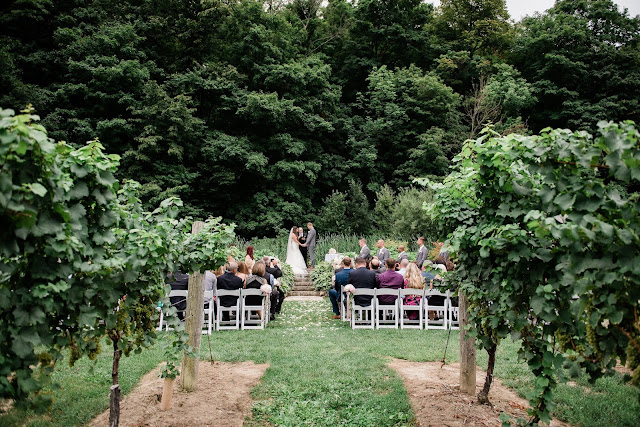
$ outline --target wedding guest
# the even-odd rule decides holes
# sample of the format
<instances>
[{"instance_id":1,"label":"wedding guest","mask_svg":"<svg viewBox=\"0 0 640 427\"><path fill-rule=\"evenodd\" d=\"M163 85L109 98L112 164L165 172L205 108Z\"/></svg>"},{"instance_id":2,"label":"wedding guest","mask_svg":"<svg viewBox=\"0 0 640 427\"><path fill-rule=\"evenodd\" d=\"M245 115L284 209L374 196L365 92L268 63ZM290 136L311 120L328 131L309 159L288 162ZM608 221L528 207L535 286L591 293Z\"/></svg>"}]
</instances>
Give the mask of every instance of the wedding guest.
<instances>
[{"instance_id":1,"label":"wedding guest","mask_svg":"<svg viewBox=\"0 0 640 427\"><path fill-rule=\"evenodd\" d=\"M424 279L420 273L416 264L412 263L407 266L406 276L404 281L406 288L411 289L424 289L425 285ZM421 296L409 295L404 298L404 304L407 305L416 305L416 306L420 304ZM409 310L408 313L408 318L412 320L418 319L419 313L415 310Z\"/></svg>"},{"instance_id":2,"label":"wedding guest","mask_svg":"<svg viewBox=\"0 0 640 427\"><path fill-rule=\"evenodd\" d=\"M298 237L300 244L299 249L302 254L306 264L308 265L308 249L306 245L305 244L307 240L307 236L305 232L304 231L303 227L298 227Z\"/></svg>"},{"instance_id":3,"label":"wedding guest","mask_svg":"<svg viewBox=\"0 0 640 427\"><path fill-rule=\"evenodd\" d=\"M238 264L234 262L231 262L227 265L225 273L217 278L217 289L232 290L241 289L244 285L242 279L235 274L238 272ZM238 297L234 296L226 296L218 298L219 302L222 306L227 307L234 306L237 302ZM228 312L223 312L223 320L227 321L229 320L229 316Z\"/></svg>"},{"instance_id":4,"label":"wedding guest","mask_svg":"<svg viewBox=\"0 0 640 427\"><path fill-rule=\"evenodd\" d=\"M189 274L182 273L180 269L174 273L167 273L168 284L171 286L171 290L188 290L188 286ZM186 309L186 297L170 297L170 304L178 310L177 314L180 320L184 320L184 312Z\"/></svg>"},{"instance_id":5,"label":"wedding guest","mask_svg":"<svg viewBox=\"0 0 640 427\"><path fill-rule=\"evenodd\" d=\"M275 279L277 279L281 278L283 274L279 266L279 262L278 258L271 258L269 263L267 264L266 271L271 274L272 274Z\"/></svg>"},{"instance_id":6,"label":"wedding guest","mask_svg":"<svg viewBox=\"0 0 640 427\"><path fill-rule=\"evenodd\" d=\"M205 272L204 287L204 291L213 291L213 299L217 298L216 297L217 285L217 278L216 274L214 270L208 270ZM211 301L210 297L209 299L205 299L205 303Z\"/></svg>"},{"instance_id":7,"label":"wedding guest","mask_svg":"<svg viewBox=\"0 0 640 427\"><path fill-rule=\"evenodd\" d=\"M360 257L365 259L366 261L370 259L371 259L371 254L370 250L367 245L366 239L363 238L359 240L359 244L361 248L360 255Z\"/></svg>"},{"instance_id":8,"label":"wedding guest","mask_svg":"<svg viewBox=\"0 0 640 427\"><path fill-rule=\"evenodd\" d=\"M245 258L245 263L249 271L250 270L251 270L255 262L254 257L254 247L252 246L248 246Z\"/></svg>"},{"instance_id":9,"label":"wedding guest","mask_svg":"<svg viewBox=\"0 0 640 427\"><path fill-rule=\"evenodd\" d=\"M408 255L405 251L405 247L403 245L399 245L401 246L398 246L399 256L398 254L397 261L399 263L401 263L403 259L407 259L408 261Z\"/></svg>"},{"instance_id":10,"label":"wedding guest","mask_svg":"<svg viewBox=\"0 0 640 427\"><path fill-rule=\"evenodd\" d=\"M255 262L251 275L247 279L244 288L247 289L260 289L261 286L267 284L267 279L264 277L265 273L265 264L261 259ZM244 302L247 306L248 305L258 306L262 304L262 296L256 296L246 296ZM262 319L263 314L262 310L258 310L258 316Z\"/></svg>"},{"instance_id":11,"label":"wedding guest","mask_svg":"<svg viewBox=\"0 0 640 427\"><path fill-rule=\"evenodd\" d=\"M273 258L271 262L271 267L266 267L266 272L270 273L275 279L274 283L275 285L272 291L271 302L271 311L272 321L275 317L275 314L280 314L283 301L285 297L285 293L284 292L279 285L278 279L282 277L283 273L279 267L279 261L277 258Z\"/></svg>"},{"instance_id":12,"label":"wedding guest","mask_svg":"<svg viewBox=\"0 0 640 427\"><path fill-rule=\"evenodd\" d=\"M404 280L403 276L394 270L396 262L393 258L388 258L386 261L386 271L380 274L377 278L377 287L380 288L401 289L404 285ZM379 298L380 303L386 305L393 305L398 297L391 295L381 295Z\"/></svg>"},{"instance_id":13,"label":"wedding guest","mask_svg":"<svg viewBox=\"0 0 640 427\"><path fill-rule=\"evenodd\" d=\"M225 273L225 266L223 265L219 267L215 272L216 277L218 277Z\"/></svg>"},{"instance_id":14,"label":"wedding guest","mask_svg":"<svg viewBox=\"0 0 640 427\"><path fill-rule=\"evenodd\" d=\"M237 264L237 270L236 275L242 279L243 285L246 281L246 280L251 272L245 262L242 261Z\"/></svg>"},{"instance_id":15,"label":"wedding guest","mask_svg":"<svg viewBox=\"0 0 640 427\"><path fill-rule=\"evenodd\" d=\"M383 272L381 269L381 262L376 258L378 257L375 257L371 260L370 265L370 270L374 272L376 276L376 278Z\"/></svg>"},{"instance_id":16,"label":"wedding guest","mask_svg":"<svg viewBox=\"0 0 640 427\"><path fill-rule=\"evenodd\" d=\"M399 265L400 269L399 268L398 273L405 277L406 273L406 269L409 264L409 262L408 258L404 258L400 261Z\"/></svg>"},{"instance_id":17,"label":"wedding guest","mask_svg":"<svg viewBox=\"0 0 640 427\"><path fill-rule=\"evenodd\" d=\"M390 254L389 250L384 247L384 240L380 239L377 243L376 245L379 249L377 253L377 256L379 260L381 265L385 265L386 260L390 258Z\"/></svg>"},{"instance_id":18,"label":"wedding guest","mask_svg":"<svg viewBox=\"0 0 640 427\"><path fill-rule=\"evenodd\" d=\"M376 274L372 271L366 269L366 260L362 257L356 257L356 269L349 273L349 283L353 285L355 289L360 288L374 289L377 285L376 280ZM354 298L355 304L362 306L369 306L371 303L372 296L360 295Z\"/></svg>"},{"instance_id":19,"label":"wedding guest","mask_svg":"<svg viewBox=\"0 0 640 427\"><path fill-rule=\"evenodd\" d=\"M332 319L339 319L340 317L339 303L340 299L340 294L341 286L346 286L349 282L349 274L353 271L352 266L352 261L350 257L345 257L342 261L343 270L338 271L335 275L335 277L333 289L329 289L329 297L331 302L334 315Z\"/></svg>"},{"instance_id":20,"label":"wedding guest","mask_svg":"<svg viewBox=\"0 0 640 427\"><path fill-rule=\"evenodd\" d=\"M420 237L417 239L417 243L419 247L419 249L417 255L416 262L418 269L421 269L423 264L427 258L428 252L427 248L424 245L425 241L425 237Z\"/></svg>"}]
</instances>

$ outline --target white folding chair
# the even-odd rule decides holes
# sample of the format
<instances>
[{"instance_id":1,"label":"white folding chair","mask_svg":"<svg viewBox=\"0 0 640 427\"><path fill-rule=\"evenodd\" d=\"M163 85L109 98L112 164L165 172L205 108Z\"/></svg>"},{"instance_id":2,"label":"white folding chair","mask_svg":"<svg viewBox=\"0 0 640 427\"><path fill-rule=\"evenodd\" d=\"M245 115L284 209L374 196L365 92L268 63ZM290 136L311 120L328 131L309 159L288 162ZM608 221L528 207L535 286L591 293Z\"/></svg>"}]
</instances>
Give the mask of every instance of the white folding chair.
<instances>
[{"instance_id":1,"label":"white folding chair","mask_svg":"<svg viewBox=\"0 0 640 427\"><path fill-rule=\"evenodd\" d=\"M269 316L266 312L265 296L260 289L243 289L241 293L241 308L240 312L241 320L241 329L264 329L265 323L264 318ZM260 305L246 305L246 299L249 296L261 296L261 301ZM262 318L258 315L258 311L262 311ZM252 315L253 311L257 314Z\"/></svg>"},{"instance_id":2,"label":"white folding chair","mask_svg":"<svg viewBox=\"0 0 640 427\"><path fill-rule=\"evenodd\" d=\"M241 289L231 290L217 289L217 297L216 328L218 331L223 330L235 330L239 329L240 321ZM227 307L222 306L221 301L221 297L225 297L227 296L233 296L237 297L236 303L234 305ZM227 311L230 320L224 321L222 319L222 314ZM235 319L231 320L234 313L235 315Z\"/></svg>"},{"instance_id":3,"label":"white folding chair","mask_svg":"<svg viewBox=\"0 0 640 427\"><path fill-rule=\"evenodd\" d=\"M449 321L448 327L455 330L459 329L459 309L458 305L454 305L452 299L453 292L449 290L445 293L447 294L448 316L448 323Z\"/></svg>"},{"instance_id":4,"label":"white folding chair","mask_svg":"<svg viewBox=\"0 0 640 427\"><path fill-rule=\"evenodd\" d=\"M424 303L425 300L424 295L424 290L407 288L408 289L400 289L400 298L401 300L399 304L400 310L399 319L400 317L400 329L422 329L423 325ZM410 296L420 297L419 304L417 305L409 305L405 304L405 297ZM418 311L419 320L413 320L409 318L405 319L405 314L417 311Z\"/></svg>"},{"instance_id":5,"label":"white folding chair","mask_svg":"<svg viewBox=\"0 0 640 427\"><path fill-rule=\"evenodd\" d=\"M214 312L213 308L214 304L213 297L213 291L204 291L204 300L210 299L209 301L204 303L203 314L202 333L211 335L213 324L213 318Z\"/></svg>"},{"instance_id":6,"label":"white folding chair","mask_svg":"<svg viewBox=\"0 0 640 427\"><path fill-rule=\"evenodd\" d=\"M340 292L339 299L341 317L341 321L349 321L348 312L349 311L347 305L348 299L349 298L345 299L344 290L345 286L341 284L340 288Z\"/></svg>"},{"instance_id":7,"label":"white folding chair","mask_svg":"<svg viewBox=\"0 0 640 427\"><path fill-rule=\"evenodd\" d=\"M166 321L167 312L165 312L165 307L162 307L162 309L160 312L160 318L159 325L157 330L161 331L163 327L168 331L169 327ZM183 298L186 301L188 294L188 290L172 290L169 295L169 298L176 297L180 297L181 302ZM186 309L177 311L180 312L186 313Z\"/></svg>"},{"instance_id":8,"label":"white folding chair","mask_svg":"<svg viewBox=\"0 0 640 427\"><path fill-rule=\"evenodd\" d=\"M399 289L380 288L375 290L375 303L376 307L375 314L375 323L376 329L387 328L392 328L397 329L399 323L398 316L399 312L398 307L399 302L397 297L399 296ZM381 304L379 296L396 296L395 302L392 304Z\"/></svg>"},{"instance_id":9,"label":"white folding chair","mask_svg":"<svg viewBox=\"0 0 640 427\"><path fill-rule=\"evenodd\" d=\"M375 297L375 289L361 288L356 288L353 294L354 298L351 308L351 325L352 329L374 329L375 325ZM372 296L372 298L369 306L364 306L358 305L355 301L355 296L364 296Z\"/></svg>"},{"instance_id":10,"label":"white folding chair","mask_svg":"<svg viewBox=\"0 0 640 427\"><path fill-rule=\"evenodd\" d=\"M424 319L425 329L447 329L448 325L447 319L448 307L448 303L447 294L434 289L425 291L424 312ZM435 296L444 298L443 304L435 304L432 299L427 298ZM434 317L438 315L438 319L430 320L430 313L434 313Z\"/></svg>"}]
</instances>

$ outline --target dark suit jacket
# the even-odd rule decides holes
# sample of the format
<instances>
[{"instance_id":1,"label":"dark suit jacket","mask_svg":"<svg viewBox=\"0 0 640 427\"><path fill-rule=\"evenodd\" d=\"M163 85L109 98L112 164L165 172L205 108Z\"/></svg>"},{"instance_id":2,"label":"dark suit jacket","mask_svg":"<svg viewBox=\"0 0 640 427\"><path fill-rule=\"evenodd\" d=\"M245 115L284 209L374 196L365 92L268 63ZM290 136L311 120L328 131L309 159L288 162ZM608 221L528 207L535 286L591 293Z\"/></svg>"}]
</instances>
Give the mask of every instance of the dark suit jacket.
<instances>
[{"instance_id":1,"label":"dark suit jacket","mask_svg":"<svg viewBox=\"0 0 640 427\"><path fill-rule=\"evenodd\" d=\"M282 272L279 267L266 267L265 271L269 273L274 276L273 277L277 279L283 276Z\"/></svg>"},{"instance_id":2,"label":"dark suit jacket","mask_svg":"<svg viewBox=\"0 0 640 427\"><path fill-rule=\"evenodd\" d=\"M171 286L171 290L188 290L188 285L189 275L185 274L180 271L178 271L167 277L172 281L169 281L169 285ZM171 305L175 307L179 311L184 311L187 305L185 297L171 297L170 300Z\"/></svg>"},{"instance_id":3,"label":"dark suit jacket","mask_svg":"<svg viewBox=\"0 0 640 427\"><path fill-rule=\"evenodd\" d=\"M226 272L217 278L217 286L218 290L233 290L240 289L244 286L241 278L230 272ZM226 296L224 297L220 297L220 304L225 307L229 307L235 305L237 301L237 297L231 296Z\"/></svg>"},{"instance_id":4,"label":"dark suit jacket","mask_svg":"<svg viewBox=\"0 0 640 427\"><path fill-rule=\"evenodd\" d=\"M376 288L377 284L376 279L376 275L374 272L369 270L364 267L359 268L351 271L349 275L349 283L353 285L356 288L365 288L372 289ZM368 296L357 296L353 299L357 305L365 306L370 305L372 297Z\"/></svg>"}]
</instances>

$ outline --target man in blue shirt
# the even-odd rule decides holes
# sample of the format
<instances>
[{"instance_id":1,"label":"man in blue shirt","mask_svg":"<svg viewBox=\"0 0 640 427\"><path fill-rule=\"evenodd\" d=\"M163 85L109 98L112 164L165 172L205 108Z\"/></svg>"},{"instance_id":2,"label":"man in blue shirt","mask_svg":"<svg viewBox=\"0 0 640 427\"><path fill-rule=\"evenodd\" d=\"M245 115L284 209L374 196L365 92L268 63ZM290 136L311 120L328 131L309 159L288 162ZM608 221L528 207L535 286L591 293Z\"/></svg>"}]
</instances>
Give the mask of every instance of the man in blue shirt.
<instances>
[{"instance_id":1,"label":"man in blue shirt","mask_svg":"<svg viewBox=\"0 0 640 427\"><path fill-rule=\"evenodd\" d=\"M332 306L334 314L333 319L339 319L340 317L339 303L340 297L340 292L341 286L347 286L349 278L349 274L352 270L351 265L352 260L348 257L345 257L342 262L344 268L340 271L335 274L334 289L329 289L329 296Z\"/></svg>"}]
</instances>

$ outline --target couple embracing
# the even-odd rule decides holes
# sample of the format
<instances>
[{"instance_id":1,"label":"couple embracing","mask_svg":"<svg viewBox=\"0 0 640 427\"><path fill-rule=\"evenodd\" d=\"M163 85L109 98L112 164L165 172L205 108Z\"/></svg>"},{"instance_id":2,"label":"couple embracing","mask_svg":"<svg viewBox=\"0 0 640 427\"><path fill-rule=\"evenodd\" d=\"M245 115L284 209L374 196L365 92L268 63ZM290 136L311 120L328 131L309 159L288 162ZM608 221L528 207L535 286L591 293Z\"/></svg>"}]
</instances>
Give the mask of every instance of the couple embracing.
<instances>
[{"instance_id":1,"label":"couple embracing","mask_svg":"<svg viewBox=\"0 0 640 427\"><path fill-rule=\"evenodd\" d=\"M303 256L300 250L301 246L307 248L310 261L311 267L315 267L315 255L316 231L313 227L313 225L310 221L307 225L309 230L305 244L300 243L298 235L298 227L295 226L291 229L288 241L286 263L292 267L294 274L299 275L307 275L307 266Z\"/></svg>"}]
</instances>

